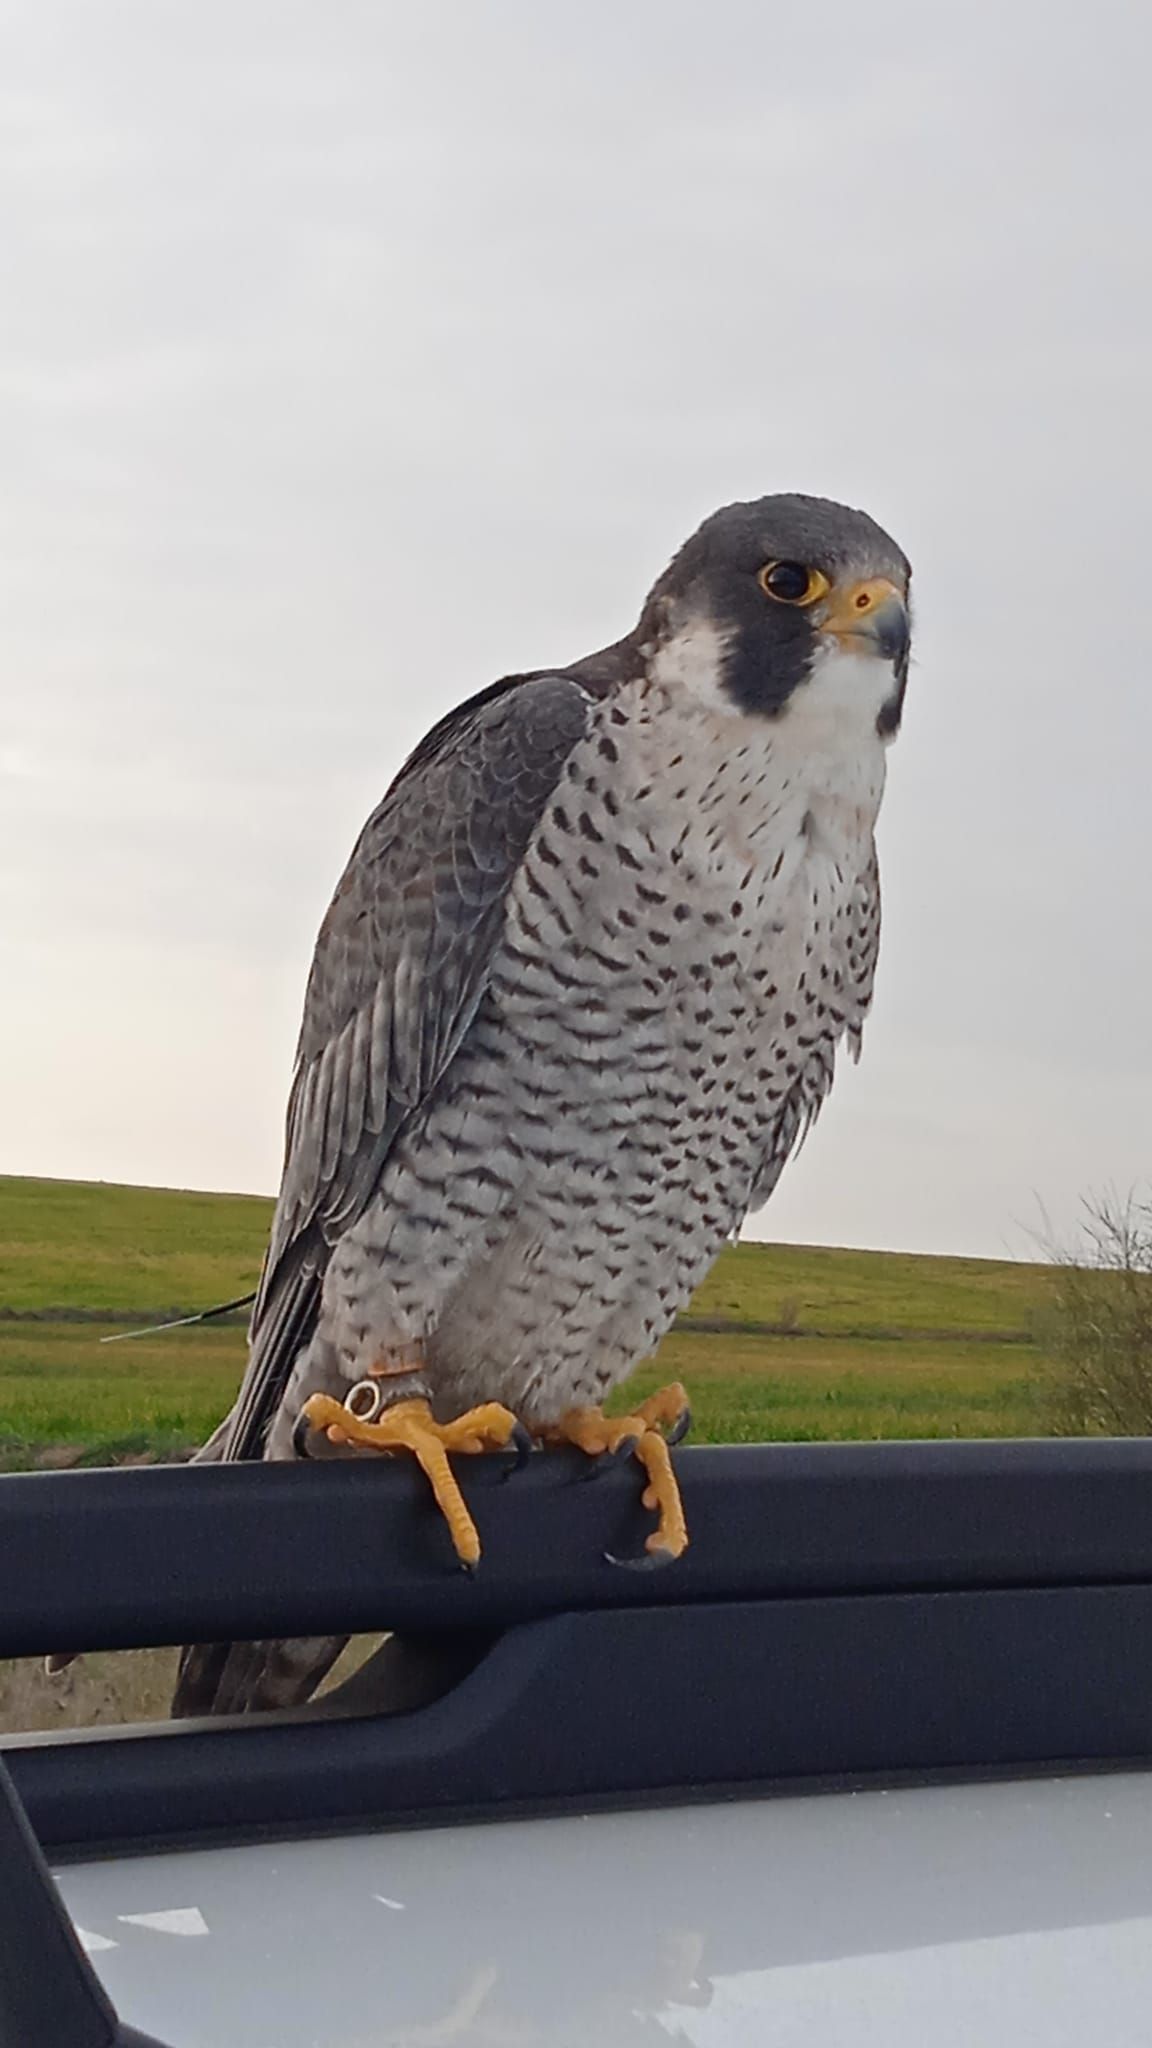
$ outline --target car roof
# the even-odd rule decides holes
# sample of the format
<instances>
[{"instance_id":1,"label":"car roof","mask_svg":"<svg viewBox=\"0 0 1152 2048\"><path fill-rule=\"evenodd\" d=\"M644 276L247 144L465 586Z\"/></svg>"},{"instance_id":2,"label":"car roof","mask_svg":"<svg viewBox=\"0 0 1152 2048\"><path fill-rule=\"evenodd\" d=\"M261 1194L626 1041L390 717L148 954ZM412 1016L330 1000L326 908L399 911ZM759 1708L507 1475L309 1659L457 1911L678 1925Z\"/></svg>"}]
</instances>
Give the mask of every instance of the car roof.
<instances>
[{"instance_id":1,"label":"car roof","mask_svg":"<svg viewBox=\"0 0 1152 2048\"><path fill-rule=\"evenodd\" d=\"M58 1881L94 1963L124 2018L178 2048L401 2048L530 2043L535 2048L637 2048L664 2040L708 2048L789 2048L789 2043L970 2048L1003 2042L1144 2044L1152 1994L1152 1773L793 1797L214 1849L70 1866Z\"/></svg>"}]
</instances>

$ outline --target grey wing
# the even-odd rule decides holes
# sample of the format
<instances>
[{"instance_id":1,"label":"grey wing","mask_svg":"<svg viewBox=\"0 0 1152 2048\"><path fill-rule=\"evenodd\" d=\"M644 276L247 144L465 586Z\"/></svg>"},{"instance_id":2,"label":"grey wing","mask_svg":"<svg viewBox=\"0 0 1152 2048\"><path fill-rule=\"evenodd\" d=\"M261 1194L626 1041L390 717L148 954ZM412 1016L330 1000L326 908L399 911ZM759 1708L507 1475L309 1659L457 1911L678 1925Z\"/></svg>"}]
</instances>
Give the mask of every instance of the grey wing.
<instances>
[{"instance_id":1,"label":"grey wing","mask_svg":"<svg viewBox=\"0 0 1152 2048\"><path fill-rule=\"evenodd\" d=\"M752 1187L746 1214L757 1210L769 1199L787 1162L803 1142L831 1087L836 1046L845 1037L853 1059L859 1059L864 1021L872 1001L880 935L881 900L878 864L874 844L870 844L868 859L858 879L850 902L841 968L841 984L827 1004L826 1030L784 1100Z\"/></svg>"},{"instance_id":2,"label":"grey wing","mask_svg":"<svg viewBox=\"0 0 1152 2048\"><path fill-rule=\"evenodd\" d=\"M331 1247L365 1209L400 1127L426 1099L458 1048L481 999L501 929L507 891L567 756L586 728L592 698L582 686L559 675L544 675L499 683L448 715L418 747L363 830L321 929L309 978L288 1110L284 1173L251 1326L249 1364L219 1452L226 1460L258 1456L294 1360L314 1327L322 1278Z\"/></svg>"}]
</instances>

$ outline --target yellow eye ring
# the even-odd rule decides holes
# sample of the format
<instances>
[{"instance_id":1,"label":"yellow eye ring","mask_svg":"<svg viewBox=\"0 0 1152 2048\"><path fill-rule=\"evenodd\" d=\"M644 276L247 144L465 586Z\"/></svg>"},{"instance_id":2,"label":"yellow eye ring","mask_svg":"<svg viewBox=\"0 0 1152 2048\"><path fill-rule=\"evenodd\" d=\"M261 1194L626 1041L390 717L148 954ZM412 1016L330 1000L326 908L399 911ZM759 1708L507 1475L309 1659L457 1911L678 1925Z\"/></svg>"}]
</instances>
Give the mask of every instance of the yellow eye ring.
<instances>
[{"instance_id":1,"label":"yellow eye ring","mask_svg":"<svg viewBox=\"0 0 1152 2048\"><path fill-rule=\"evenodd\" d=\"M829 579L820 571L793 560L767 563L759 573L758 580L762 589L775 602L799 608L811 606L828 593L831 586Z\"/></svg>"}]
</instances>

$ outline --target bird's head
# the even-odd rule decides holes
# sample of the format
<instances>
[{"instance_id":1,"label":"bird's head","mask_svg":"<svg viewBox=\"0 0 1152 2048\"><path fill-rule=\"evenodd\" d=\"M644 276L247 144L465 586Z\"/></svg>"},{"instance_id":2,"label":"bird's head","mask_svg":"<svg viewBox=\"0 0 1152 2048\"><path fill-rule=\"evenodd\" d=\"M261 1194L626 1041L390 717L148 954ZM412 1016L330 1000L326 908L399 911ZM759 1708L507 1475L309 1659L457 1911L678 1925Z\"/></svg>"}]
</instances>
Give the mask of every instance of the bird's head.
<instances>
[{"instance_id":1,"label":"bird's head","mask_svg":"<svg viewBox=\"0 0 1152 2048\"><path fill-rule=\"evenodd\" d=\"M867 714L885 739L899 728L907 674L910 642L909 563L897 545L867 514L831 501L798 495L778 495L726 507L709 517L675 557L648 597L638 632L651 673L674 687L685 689L713 705L773 719L815 688L828 686L833 701Z\"/></svg>"}]
</instances>

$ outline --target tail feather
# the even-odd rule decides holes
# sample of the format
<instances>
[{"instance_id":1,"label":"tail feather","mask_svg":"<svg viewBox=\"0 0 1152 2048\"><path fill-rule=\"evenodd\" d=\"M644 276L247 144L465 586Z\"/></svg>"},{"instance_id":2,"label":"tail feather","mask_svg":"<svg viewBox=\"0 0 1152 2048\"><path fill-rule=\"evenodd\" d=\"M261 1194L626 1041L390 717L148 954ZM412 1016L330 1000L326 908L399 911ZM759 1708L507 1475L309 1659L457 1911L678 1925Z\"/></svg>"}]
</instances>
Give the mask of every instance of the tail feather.
<instances>
[{"instance_id":1,"label":"tail feather","mask_svg":"<svg viewBox=\"0 0 1152 2048\"><path fill-rule=\"evenodd\" d=\"M262 1287L252 1327L248 1365L233 1409L197 1454L196 1462L241 1462L262 1459L271 1425L298 1355L314 1330L320 1291L319 1262L314 1248L303 1245L283 1263L270 1288ZM171 1709L174 1718L269 1711L305 1704L337 1660L347 1640L345 1636L187 1645L181 1654Z\"/></svg>"},{"instance_id":2,"label":"tail feather","mask_svg":"<svg viewBox=\"0 0 1152 2048\"><path fill-rule=\"evenodd\" d=\"M285 1260L267 1297L262 1289L250 1331L249 1361L228 1422L222 1455L228 1462L262 1457L267 1436L297 1357L313 1335L319 1308L322 1261L317 1249L302 1241Z\"/></svg>"},{"instance_id":3,"label":"tail feather","mask_svg":"<svg viewBox=\"0 0 1152 2048\"><path fill-rule=\"evenodd\" d=\"M182 1651L171 1710L174 1719L210 1714L239 1715L296 1707L306 1703L334 1665L348 1641L346 1635L321 1638L297 1638L228 1644L189 1645Z\"/></svg>"}]
</instances>

